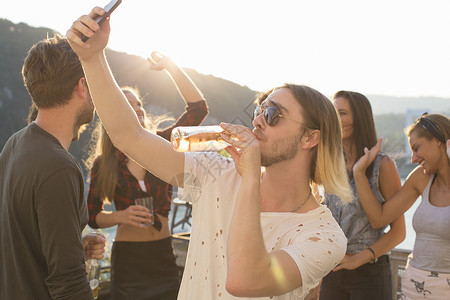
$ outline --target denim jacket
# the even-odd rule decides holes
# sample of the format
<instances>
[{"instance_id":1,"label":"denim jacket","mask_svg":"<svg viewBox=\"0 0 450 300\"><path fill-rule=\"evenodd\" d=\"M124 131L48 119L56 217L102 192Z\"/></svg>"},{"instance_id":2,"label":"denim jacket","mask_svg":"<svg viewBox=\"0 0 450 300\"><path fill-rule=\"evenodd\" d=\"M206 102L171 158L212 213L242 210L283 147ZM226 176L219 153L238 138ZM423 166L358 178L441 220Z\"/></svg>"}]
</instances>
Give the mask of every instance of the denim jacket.
<instances>
[{"instance_id":1,"label":"denim jacket","mask_svg":"<svg viewBox=\"0 0 450 300\"><path fill-rule=\"evenodd\" d=\"M348 240L347 247L347 253L358 253L374 243L383 236L386 226L379 229L373 229L361 204L357 193L354 179L352 179L350 183L353 195L353 201L347 204L341 202L340 198L335 195L330 195L325 193L325 203L331 211L333 216L341 227ZM369 179L369 183L377 201L381 203L386 202L380 191L378 181L379 175L379 171L381 160L384 154L379 153L375 159L372 175Z\"/></svg>"}]
</instances>

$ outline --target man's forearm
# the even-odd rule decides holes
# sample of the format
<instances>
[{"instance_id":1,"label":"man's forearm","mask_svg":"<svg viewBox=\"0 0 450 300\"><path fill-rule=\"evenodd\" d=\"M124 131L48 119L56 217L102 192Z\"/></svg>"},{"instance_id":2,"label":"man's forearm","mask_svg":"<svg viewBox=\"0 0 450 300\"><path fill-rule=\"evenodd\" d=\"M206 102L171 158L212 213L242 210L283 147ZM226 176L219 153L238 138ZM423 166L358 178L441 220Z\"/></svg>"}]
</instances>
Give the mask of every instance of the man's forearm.
<instances>
[{"instance_id":1,"label":"man's forearm","mask_svg":"<svg viewBox=\"0 0 450 300\"><path fill-rule=\"evenodd\" d=\"M259 194L259 178L243 178L236 202L229 232L227 251L228 269L228 278L235 282L245 283L243 280L249 280L256 279L254 272L260 276L264 275L259 271L264 270L268 271L270 267L270 258L265 248L260 221L261 204Z\"/></svg>"},{"instance_id":2,"label":"man's forearm","mask_svg":"<svg viewBox=\"0 0 450 300\"><path fill-rule=\"evenodd\" d=\"M121 150L121 145L127 145L131 141L135 140L140 125L135 113L116 83L111 72L104 53L102 52L86 61L82 61L83 66L86 77L92 98L95 99L95 106L102 122L109 134L115 146Z\"/></svg>"},{"instance_id":3,"label":"man's forearm","mask_svg":"<svg viewBox=\"0 0 450 300\"><path fill-rule=\"evenodd\" d=\"M172 184L182 179L184 167L184 155L174 151L170 143L162 138L145 130L140 124L134 111L119 87L116 83L103 52L92 57L87 61L82 61L83 66L93 100L100 118L112 141L114 146L138 162L153 174L162 180Z\"/></svg>"}]
</instances>

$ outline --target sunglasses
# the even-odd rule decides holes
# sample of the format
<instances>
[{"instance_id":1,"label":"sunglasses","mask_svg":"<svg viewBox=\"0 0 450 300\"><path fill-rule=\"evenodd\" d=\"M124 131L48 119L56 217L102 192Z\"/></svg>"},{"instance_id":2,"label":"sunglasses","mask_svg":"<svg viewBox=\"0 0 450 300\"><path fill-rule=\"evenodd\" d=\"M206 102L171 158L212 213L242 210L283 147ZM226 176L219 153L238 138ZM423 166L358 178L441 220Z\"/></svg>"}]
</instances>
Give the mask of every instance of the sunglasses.
<instances>
[{"instance_id":1,"label":"sunglasses","mask_svg":"<svg viewBox=\"0 0 450 300\"><path fill-rule=\"evenodd\" d=\"M266 122L269 126L275 126L278 122L280 118L282 118L296 122L303 125L304 124L296 120L288 118L285 116L281 114L281 109L277 106L272 105L270 106L264 107L260 105L258 105L255 109L253 113L253 120L257 118L260 114L264 113L264 118Z\"/></svg>"}]
</instances>

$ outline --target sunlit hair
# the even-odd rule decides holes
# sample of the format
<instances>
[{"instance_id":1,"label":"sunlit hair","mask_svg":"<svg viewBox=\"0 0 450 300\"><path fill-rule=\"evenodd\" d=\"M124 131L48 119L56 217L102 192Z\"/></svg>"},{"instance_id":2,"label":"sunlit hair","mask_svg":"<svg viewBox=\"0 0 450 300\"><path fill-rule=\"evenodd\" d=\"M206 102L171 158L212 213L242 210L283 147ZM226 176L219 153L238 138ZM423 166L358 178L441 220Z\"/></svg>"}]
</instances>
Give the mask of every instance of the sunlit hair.
<instances>
[{"instance_id":1,"label":"sunlit hair","mask_svg":"<svg viewBox=\"0 0 450 300\"><path fill-rule=\"evenodd\" d=\"M416 121L416 122L408 127L405 131L408 137L414 132L418 137L422 137L428 140L437 139L429 130L421 126L419 122L420 118L425 118L429 120L443 136L445 141L442 147L446 148L446 142L450 137L450 120L447 116L440 114L425 114Z\"/></svg>"},{"instance_id":2,"label":"sunlit hair","mask_svg":"<svg viewBox=\"0 0 450 300\"><path fill-rule=\"evenodd\" d=\"M344 98L349 102L353 118L353 130L352 141L355 146L356 153L355 162L357 162L364 154L364 147L370 149L377 144L377 135L371 105L368 99L362 94L350 91L339 91L334 95L333 99L340 98ZM371 178L374 164L373 161L366 171L367 178ZM353 178L353 171L350 171L350 177Z\"/></svg>"},{"instance_id":3,"label":"sunlit hair","mask_svg":"<svg viewBox=\"0 0 450 300\"><path fill-rule=\"evenodd\" d=\"M35 103L33 101L31 105L30 105L26 121L27 123L28 124L29 124L34 121L35 121L36 117L37 117L38 109Z\"/></svg>"},{"instance_id":4,"label":"sunlit hair","mask_svg":"<svg viewBox=\"0 0 450 300\"><path fill-rule=\"evenodd\" d=\"M280 87L274 89L273 91L283 88L289 89L300 105L305 126L310 130L320 130L320 136L319 142L315 149L310 171L312 184L322 185L327 193L336 195L341 198L344 202L350 202L352 199L352 194L350 189L345 165L342 142L340 121L336 109L329 99L319 92L307 86L287 83Z\"/></svg>"},{"instance_id":5,"label":"sunlit hair","mask_svg":"<svg viewBox=\"0 0 450 300\"><path fill-rule=\"evenodd\" d=\"M71 97L72 93L80 78L84 77L82 66L77 55L71 48L66 38L56 35L54 37L45 39L33 45L29 51L23 65L22 72L24 83L33 101L38 108L50 108L60 106L66 104Z\"/></svg>"},{"instance_id":6,"label":"sunlit hair","mask_svg":"<svg viewBox=\"0 0 450 300\"><path fill-rule=\"evenodd\" d=\"M118 168L119 164L118 159L118 151L113 144L106 130L100 121L98 124L93 135L94 140L97 140L95 150L86 161L86 165L90 168L92 167L95 160L98 160L96 166L96 181L95 196L99 196L102 201L107 203L113 201L113 199L118 178ZM145 112L145 128L151 132L155 133L159 125L164 122L172 120L174 119L167 115L155 116ZM128 93L135 95L138 100L141 101L140 92L135 88L127 86L122 88L122 92L126 95Z\"/></svg>"},{"instance_id":7,"label":"sunlit hair","mask_svg":"<svg viewBox=\"0 0 450 300\"><path fill-rule=\"evenodd\" d=\"M134 95L137 100L142 104L141 96L139 90L130 86L125 86L121 88L121 90L124 94L126 97L128 93L129 94ZM149 121L149 116L148 118L147 113L145 113L144 116L145 123L144 127L147 128L152 127L153 124ZM150 131L152 131L151 129Z\"/></svg>"},{"instance_id":8,"label":"sunlit hair","mask_svg":"<svg viewBox=\"0 0 450 300\"><path fill-rule=\"evenodd\" d=\"M272 92L272 90L269 90L269 91L257 93L255 97L254 102L257 105L261 105L261 104Z\"/></svg>"}]
</instances>

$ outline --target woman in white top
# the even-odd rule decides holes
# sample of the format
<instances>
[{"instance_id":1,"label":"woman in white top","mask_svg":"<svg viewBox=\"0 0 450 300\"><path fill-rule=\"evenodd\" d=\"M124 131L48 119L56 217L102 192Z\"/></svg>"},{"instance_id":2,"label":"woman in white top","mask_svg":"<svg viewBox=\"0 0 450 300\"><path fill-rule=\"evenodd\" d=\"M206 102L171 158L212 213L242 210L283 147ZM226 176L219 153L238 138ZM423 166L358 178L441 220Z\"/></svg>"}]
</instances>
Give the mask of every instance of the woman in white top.
<instances>
[{"instance_id":1,"label":"woman in white top","mask_svg":"<svg viewBox=\"0 0 450 300\"><path fill-rule=\"evenodd\" d=\"M415 212L413 219L413 227L416 232L416 238L413 251L409 258L405 271L402 276L402 299L450 299L450 161L450 119L446 116L438 114L424 114L412 125L406 130L412 152L411 162L419 164L409 175L400 191L382 206L373 198L373 194L368 192L370 188L365 173L366 168L375 157L381 147L381 139L371 150L365 149L365 155L353 167L356 185L361 202L373 226L380 227L390 223L411 207L418 197L422 195L422 201Z\"/></svg>"}]
</instances>

